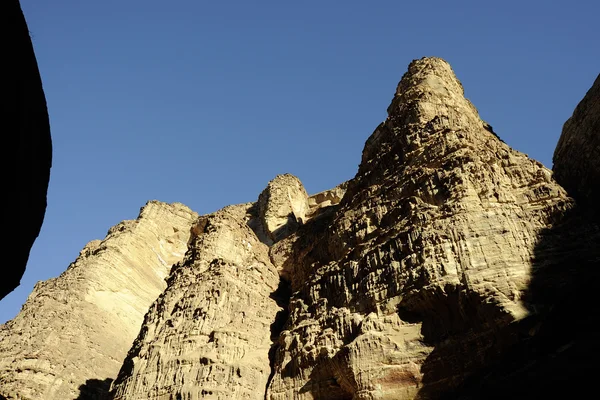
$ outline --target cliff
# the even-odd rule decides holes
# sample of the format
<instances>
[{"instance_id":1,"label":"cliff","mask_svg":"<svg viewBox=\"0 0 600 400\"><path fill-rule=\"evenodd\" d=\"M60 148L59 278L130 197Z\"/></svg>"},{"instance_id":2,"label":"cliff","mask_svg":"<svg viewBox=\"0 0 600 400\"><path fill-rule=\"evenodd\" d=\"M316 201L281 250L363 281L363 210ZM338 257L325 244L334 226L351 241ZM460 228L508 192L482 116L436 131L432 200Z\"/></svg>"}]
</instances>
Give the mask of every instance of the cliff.
<instances>
[{"instance_id":1,"label":"cliff","mask_svg":"<svg viewBox=\"0 0 600 400\"><path fill-rule=\"evenodd\" d=\"M496 362L501 354L520 340L521 321L534 318L535 310L524 297L535 269L544 267L536 262L536 245L542 233L574 206L572 201L541 164L509 148L492 133L463 94L463 88L446 62L431 57L413 62L399 84L386 119L366 142L359 170L339 204L313 229L310 222L272 251L279 253L283 248L290 256L282 263L293 266L290 317L279 339L273 377L266 396L271 399L380 399L437 398L456 389L471 374Z\"/></svg>"},{"instance_id":2,"label":"cliff","mask_svg":"<svg viewBox=\"0 0 600 400\"><path fill-rule=\"evenodd\" d=\"M94 243L60 278L37 287L17 318L0 329L0 392L9 398L210 399L378 399L453 399L563 397L583 395L587 385L573 385L580 377L593 382L598 318L586 306L593 303L600 261L600 224L591 215L594 208L587 185L598 186L596 158L555 157L555 171L571 171L574 163L581 162L583 173L562 176L567 192L548 169L502 142L467 99L450 65L437 57L413 60L397 87L386 118L367 140L356 177L331 190L309 196L298 178L288 174L276 176L252 203L229 206L209 215L197 216L182 205L150 204L165 216L139 219L113 228L104 242L115 243L99 252ZM574 152L573 145L596 151L598 134L586 113L592 106L580 106L565 128L557 153ZM152 220L153 235L131 228ZM590 90L582 104L597 104L597 91ZM116 268L114 254L127 254L127 261ZM142 271L153 279L125 279ZM92 261L96 254L106 254L109 262ZM118 240L121 227L129 241Z\"/></svg>"},{"instance_id":3,"label":"cliff","mask_svg":"<svg viewBox=\"0 0 600 400\"><path fill-rule=\"evenodd\" d=\"M30 399L75 399L82 393L107 391L108 386L117 373L149 306L166 287L164 279L169 273L171 265L182 259L186 250L192 224L197 214L180 204L169 204L152 201L142 208L136 220L124 221L110 229L105 239L89 242L79 256L59 277L37 284L17 317L0 327L0 394L7 398Z\"/></svg>"}]
</instances>

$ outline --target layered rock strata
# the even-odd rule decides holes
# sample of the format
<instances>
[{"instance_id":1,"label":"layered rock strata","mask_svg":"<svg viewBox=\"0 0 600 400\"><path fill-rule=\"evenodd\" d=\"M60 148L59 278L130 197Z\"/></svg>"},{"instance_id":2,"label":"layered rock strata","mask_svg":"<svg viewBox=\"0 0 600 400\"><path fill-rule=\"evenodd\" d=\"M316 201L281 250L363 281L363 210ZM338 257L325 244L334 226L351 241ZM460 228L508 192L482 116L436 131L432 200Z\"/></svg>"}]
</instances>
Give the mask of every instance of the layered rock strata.
<instances>
[{"instance_id":1,"label":"layered rock strata","mask_svg":"<svg viewBox=\"0 0 600 400\"><path fill-rule=\"evenodd\" d=\"M139 329L148 308L166 286L165 279L172 265L182 259L186 250L192 224L198 215L179 203L169 204L152 201L142 208L137 220L124 221L110 229L105 239L90 242L65 272L58 277L37 284L16 318L0 327L0 395L10 399L76 399L83 393L91 393L98 398L105 394L111 381L116 375Z\"/></svg>"},{"instance_id":2,"label":"layered rock strata","mask_svg":"<svg viewBox=\"0 0 600 400\"><path fill-rule=\"evenodd\" d=\"M140 333L129 353L113 389L115 399L168 399L173 398L262 399L270 372L269 353L271 345L271 326L280 308L272 297L279 285L279 277L268 256L268 247L260 241L248 225L251 204L227 207L219 212L201 218L195 223L192 240L184 261L174 267L168 281L168 288L150 308Z\"/></svg>"},{"instance_id":3,"label":"layered rock strata","mask_svg":"<svg viewBox=\"0 0 600 400\"><path fill-rule=\"evenodd\" d=\"M17 138L18 146L15 157L11 148L11 168L7 169L6 178L9 193L16 195L17 212L19 216L19 229L17 235L11 235L9 245L13 259L3 267L0 285L0 300L18 286L25 270L31 248L40 231L46 210L46 198L49 181L52 157L52 149L49 120L46 102L38 67L28 28L18 0L5 0L0 3L0 13L4 19L11 42L5 54L7 72L3 74L3 90L8 110L5 123L8 128L6 134ZM12 206L9 212L14 213Z\"/></svg>"},{"instance_id":4,"label":"layered rock strata","mask_svg":"<svg viewBox=\"0 0 600 400\"><path fill-rule=\"evenodd\" d=\"M184 261L174 267L168 280L168 287L149 310L141 330L113 386L112 393L115 399L179 398L250 399L262 399L271 373L272 346L281 328L281 318L286 314L281 305L285 285L281 285L279 274L269 257L269 244L294 232L309 212L308 195L298 178L288 173L274 178L260 195L257 202L227 207L215 213L200 217L192 230L193 235Z\"/></svg>"},{"instance_id":5,"label":"layered rock strata","mask_svg":"<svg viewBox=\"0 0 600 400\"><path fill-rule=\"evenodd\" d=\"M555 179L562 185L582 204L594 207L600 195L600 135L600 75L599 75L585 96L577 106L573 114L565 123L553 157Z\"/></svg>"},{"instance_id":6,"label":"layered rock strata","mask_svg":"<svg viewBox=\"0 0 600 400\"><path fill-rule=\"evenodd\" d=\"M458 386L469 375L494 362L500 353L518 341L517 322L531 316L532 310L522 299L536 267L535 248L541 233L573 205L563 189L551 179L551 171L501 142L479 117L477 111L463 95L463 89L447 62L428 57L411 63L388 110L389 116L367 141L357 176L350 181L341 203L304 225L298 232L271 247L272 257L291 277L293 293L290 303L290 317L279 339L273 378L267 392L268 399L386 399L433 398Z\"/></svg>"},{"instance_id":7,"label":"layered rock strata","mask_svg":"<svg viewBox=\"0 0 600 400\"><path fill-rule=\"evenodd\" d=\"M529 324L531 334L503 353L497 363L476 373L455 391L446 394L445 399L568 398L587 398L593 389L597 373L597 360L600 355L600 345L597 339L600 334L600 316L590 305L597 303L596 287L600 277L600 213L596 202L597 190L600 186L599 142L600 100L600 82L598 77L564 127L554 158L555 177L576 198L576 205L567 212L556 215L561 219L540 234L535 249L535 263L538 267L533 272L530 283L524 297L530 305L535 306L536 314Z\"/></svg>"}]
</instances>

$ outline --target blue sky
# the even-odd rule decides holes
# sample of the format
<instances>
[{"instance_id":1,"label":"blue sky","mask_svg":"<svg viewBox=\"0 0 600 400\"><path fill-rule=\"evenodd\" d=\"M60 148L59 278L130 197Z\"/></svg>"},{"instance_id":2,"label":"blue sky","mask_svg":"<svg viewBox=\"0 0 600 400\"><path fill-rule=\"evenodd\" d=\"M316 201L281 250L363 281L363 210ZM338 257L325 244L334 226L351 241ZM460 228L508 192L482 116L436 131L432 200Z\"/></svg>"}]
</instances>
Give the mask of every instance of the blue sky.
<instances>
[{"instance_id":1,"label":"blue sky","mask_svg":"<svg viewBox=\"0 0 600 400\"><path fill-rule=\"evenodd\" d=\"M21 286L0 303L0 323L15 316L36 282L60 275L88 241L105 237L108 228L125 219L133 219L148 199L182 202L203 215L229 204L253 201L275 174L288 172L300 177L310 194L327 189L355 176L365 140L383 119L398 82L411 60L434 55L448 60L465 88L465 94L506 143L549 166L563 124L599 74L600 1L409 2L393 1L201 1L107 0L103 1L21 0L40 68L49 109L54 149L47 212L40 236L35 242Z\"/></svg>"}]
</instances>

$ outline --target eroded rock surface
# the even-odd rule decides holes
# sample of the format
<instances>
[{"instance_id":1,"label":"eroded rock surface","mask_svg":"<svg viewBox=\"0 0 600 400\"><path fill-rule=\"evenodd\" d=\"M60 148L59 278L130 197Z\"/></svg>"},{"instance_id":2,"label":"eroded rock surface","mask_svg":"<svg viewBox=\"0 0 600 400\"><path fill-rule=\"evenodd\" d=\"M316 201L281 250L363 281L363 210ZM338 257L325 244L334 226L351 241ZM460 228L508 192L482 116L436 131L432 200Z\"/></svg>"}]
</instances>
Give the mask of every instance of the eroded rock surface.
<instances>
[{"instance_id":1,"label":"eroded rock surface","mask_svg":"<svg viewBox=\"0 0 600 400\"><path fill-rule=\"evenodd\" d=\"M447 63L441 59L427 58L414 61L401 81L388 111L389 115L367 141L357 176L350 181L342 202L272 248L278 263L288 267L294 293L290 302L290 318L280 337L273 379L266 394L268 399L399 399L434 397L460 384L468 375L494 361L497 355L517 340L510 327L532 313L520 298L530 282L534 263L534 251L540 233L554 222L555 218L573 205L563 189L551 179L551 172L539 163L511 149L493 134L464 95L462 86Z\"/></svg>"},{"instance_id":2,"label":"eroded rock surface","mask_svg":"<svg viewBox=\"0 0 600 400\"><path fill-rule=\"evenodd\" d=\"M36 288L18 318L0 329L0 389L22 387L22 398L73 399L73 386L85 376L89 383L80 388L81 395L98 396L91 383L107 388L115 374L126 340L135 340L111 388L110 397L118 400L167 399L204 399L337 400L530 398L560 396L571 399L577 392L578 373L592 383L598 351L598 321L586 307L595 303L595 287L600 277L600 224L587 216L594 203L584 200L577 204L553 178L550 170L504 144L464 96L463 89L448 63L435 57L413 61L398 86L386 118L366 142L359 170L354 179L309 197L298 178L288 174L276 176L254 203L231 206L200 218L180 207L169 220L192 228L190 237L173 228L176 239L163 242L168 230L146 236L148 217L116 226L103 242L91 242L64 275ZM573 117L583 134L571 129L556 154L565 154L574 143L586 149L597 149L597 137L588 133L591 89ZM599 185L592 157L586 160L590 172L561 178L576 181L574 192L581 199L591 198L576 185ZM147 305L164 289L146 314L140 331L127 322L142 318L145 308L133 298L141 293ZM561 155L564 171L576 170L570 157ZM146 249L162 250L174 257L159 253L160 268ZM157 268L138 269L140 259ZM165 287L162 282L173 262ZM20 342L33 343L23 350ZM82 328L71 322L82 319Z\"/></svg>"},{"instance_id":3,"label":"eroded rock surface","mask_svg":"<svg viewBox=\"0 0 600 400\"><path fill-rule=\"evenodd\" d=\"M290 174L284 174L282 175L277 175L267 186L259 196L257 207L259 208L260 222L266 238L265 243L271 244L288 236L296 230L306 219L306 215L309 211L308 196L304 187L298 178Z\"/></svg>"},{"instance_id":4,"label":"eroded rock surface","mask_svg":"<svg viewBox=\"0 0 600 400\"><path fill-rule=\"evenodd\" d=\"M58 277L37 284L16 318L0 326L0 395L10 399L75 399L82 393L90 393L90 385L106 388L118 371L139 329L148 308L166 286L165 279L172 265L183 258L190 235L190 227L198 215L180 203L169 204L152 201L142 208L137 220L124 221L110 229L105 239L90 242L65 272ZM103 393L96 392L93 398L102 398Z\"/></svg>"},{"instance_id":5,"label":"eroded rock surface","mask_svg":"<svg viewBox=\"0 0 600 400\"><path fill-rule=\"evenodd\" d=\"M169 399L174 398L197 399L264 399L264 393L271 371L269 354L272 344L273 326L281 309L276 300L280 279L268 256L268 246L262 243L250 227L255 220L265 221L272 232L285 225L288 212L293 213L293 190L304 191L296 177L288 175L278 177L269 184L270 196L266 199L261 195L261 201L279 204L284 212L278 213L273 204L261 204L259 215L253 214L258 208L254 203L227 207L213 214L200 217L193 229L193 237L184 261L174 267L168 281L168 288L153 305L146 316L142 329L113 387L114 399ZM277 224L269 224L273 219L278 220Z\"/></svg>"},{"instance_id":6,"label":"eroded rock surface","mask_svg":"<svg viewBox=\"0 0 600 400\"><path fill-rule=\"evenodd\" d=\"M577 106L573 114L565 123L553 157L555 179L566 188L568 192L576 198L580 204L597 208L597 203L600 195L600 76L599 74L594 83L585 96Z\"/></svg>"}]
</instances>

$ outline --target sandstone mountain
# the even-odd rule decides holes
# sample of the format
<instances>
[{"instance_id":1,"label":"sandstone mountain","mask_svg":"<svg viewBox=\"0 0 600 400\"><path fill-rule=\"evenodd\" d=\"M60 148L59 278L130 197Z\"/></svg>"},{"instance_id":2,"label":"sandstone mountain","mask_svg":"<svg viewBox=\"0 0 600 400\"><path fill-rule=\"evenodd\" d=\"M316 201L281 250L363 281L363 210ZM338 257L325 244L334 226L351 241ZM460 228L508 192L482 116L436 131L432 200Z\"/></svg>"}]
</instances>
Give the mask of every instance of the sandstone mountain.
<instances>
[{"instance_id":1,"label":"sandstone mountain","mask_svg":"<svg viewBox=\"0 0 600 400\"><path fill-rule=\"evenodd\" d=\"M209 215L198 216L184 206L152 202L143 209L137 221L118 224L102 243L92 242L62 276L37 286L19 315L0 329L0 394L11 399L354 399L531 398L581 394L586 385L575 385L578 374L591 380L599 347L595 342L597 318L590 309L600 264L600 224L593 210L593 189L599 186L598 153L598 80L566 125L554 161L562 184L574 193L574 200L543 165L503 143L464 96L463 89L449 65L438 57L413 60L398 86L386 119L367 140L357 176L333 189L310 196L296 176L277 175L253 203L229 206ZM584 147L587 155L577 160L571 154Z\"/></svg>"}]
</instances>

